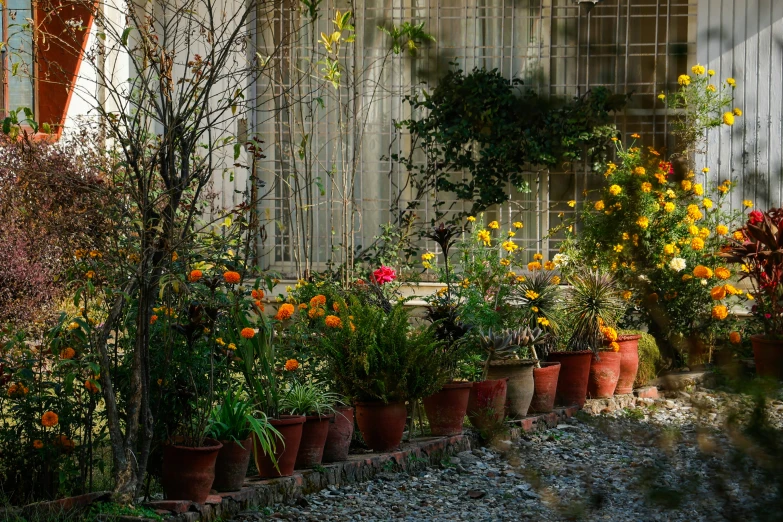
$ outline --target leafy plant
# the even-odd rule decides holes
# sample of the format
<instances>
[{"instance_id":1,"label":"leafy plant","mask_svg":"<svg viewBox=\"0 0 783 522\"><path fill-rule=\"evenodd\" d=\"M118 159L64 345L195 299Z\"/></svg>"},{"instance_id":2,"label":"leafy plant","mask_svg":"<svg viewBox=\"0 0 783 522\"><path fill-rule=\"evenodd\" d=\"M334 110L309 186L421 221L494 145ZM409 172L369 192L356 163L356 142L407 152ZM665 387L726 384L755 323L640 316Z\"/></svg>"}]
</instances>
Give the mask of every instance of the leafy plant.
<instances>
[{"instance_id":1,"label":"leafy plant","mask_svg":"<svg viewBox=\"0 0 783 522\"><path fill-rule=\"evenodd\" d=\"M334 405L338 402L340 398L337 394L325 391L320 385L315 384L295 382L285 393L281 398L280 403L280 410L295 415L321 415L334 411Z\"/></svg>"},{"instance_id":2,"label":"leafy plant","mask_svg":"<svg viewBox=\"0 0 783 522\"><path fill-rule=\"evenodd\" d=\"M528 356L528 350L533 349L534 345L542 343L548 334L539 327L532 328L525 327L516 329L507 329L493 332L491 329L485 334L480 332L478 338L480 346L486 351L486 358L484 366L483 378L485 379L491 362L497 360L507 359L515 356Z\"/></svg>"},{"instance_id":3,"label":"leafy plant","mask_svg":"<svg viewBox=\"0 0 783 522\"><path fill-rule=\"evenodd\" d=\"M281 434L271 425L263 412L256 412L252 402L241 400L238 393L229 387L224 396L221 404L214 408L211 415L207 432L208 436L220 441L233 441L241 446L251 434L255 435L256 444L260 444L260 448L274 460L275 444L275 438L282 440Z\"/></svg>"},{"instance_id":4,"label":"leafy plant","mask_svg":"<svg viewBox=\"0 0 783 522\"><path fill-rule=\"evenodd\" d=\"M611 326L615 325L624 312L626 307L613 277L609 274L593 270L572 275L568 280L571 288L566 295L564 310L567 315L572 318L570 326L572 333L568 341L567 345L570 350L591 350L597 352L602 343L603 336L601 329L604 325Z\"/></svg>"}]
</instances>

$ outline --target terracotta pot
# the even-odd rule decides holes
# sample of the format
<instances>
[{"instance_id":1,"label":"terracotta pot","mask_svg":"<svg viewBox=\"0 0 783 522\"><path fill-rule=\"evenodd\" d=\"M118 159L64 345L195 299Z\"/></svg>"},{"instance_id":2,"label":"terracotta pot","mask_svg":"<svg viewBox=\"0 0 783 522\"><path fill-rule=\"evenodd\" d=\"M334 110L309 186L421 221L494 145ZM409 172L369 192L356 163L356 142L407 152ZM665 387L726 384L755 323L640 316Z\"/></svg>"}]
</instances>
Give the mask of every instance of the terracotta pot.
<instances>
[{"instance_id":1,"label":"terracotta pot","mask_svg":"<svg viewBox=\"0 0 783 522\"><path fill-rule=\"evenodd\" d=\"M751 340L753 349L757 375L761 377L769 377L783 380L783 339L767 339L763 334L751 335Z\"/></svg>"},{"instance_id":2,"label":"terracotta pot","mask_svg":"<svg viewBox=\"0 0 783 522\"><path fill-rule=\"evenodd\" d=\"M163 446L162 486L167 499L176 500L188 500L198 503L204 503L209 495L215 476L215 463L222 444L214 439L206 439L203 447L194 448L170 444Z\"/></svg>"},{"instance_id":3,"label":"terracotta pot","mask_svg":"<svg viewBox=\"0 0 783 522\"><path fill-rule=\"evenodd\" d=\"M467 410L470 391L474 383L468 382L453 382L444 385L442 389L436 393L423 399L424 408L429 422L432 436L449 436L462 434L464 420Z\"/></svg>"},{"instance_id":4,"label":"terracotta pot","mask_svg":"<svg viewBox=\"0 0 783 522\"><path fill-rule=\"evenodd\" d=\"M343 461L347 459L354 430L354 410L351 406L335 409L335 414L333 420L329 425L328 434L324 449L322 462L336 462Z\"/></svg>"},{"instance_id":5,"label":"terracotta pot","mask_svg":"<svg viewBox=\"0 0 783 522\"><path fill-rule=\"evenodd\" d=\"M222 447L218 453L215 465L215 478L212 487L215 490L221 492L240 490L247 474L248 466L252 450L252 437L248 437L245 441L241 441L241 445L234 441L225 440L221 441Z\"/></svg>"},{"instance_id":6,"label":"terracotta pot","mask_svg":"<svg viewBox=\"0 0 783 522\"><path fill-rule=\"evenodd\" d=\"M329 430L330 421L334 418L334 414L327 415L317 415L307 416L302 432L302 436L295 464L295 469L303 469L312 467L321 464L325 445Z\"/></svg>"},{"instance_id":7,"label":"terracotta pot","mask_svg":"<svg viewBox=\"0 0 783 522\"><path fill-rule=\"evenodd\" d=\"M407 419L407 410L404 402L395 402L385 403L379 402L359 402L355 403L357 423L367 446L376 452L387 452L398 448L401 442Z\"/></svg>"},{"instance_id":8,"label":"terracotta pot","mask_svg":"<svg viewBox=\"0 0 783 522\"><path fill-rule=\"evenodd\" d=\"M534 386L534 393L530 407L530 412L543 413L547 413L552 411L554 407L559 374L561 366L559 362L542 362L540 368L533 368Z\"/></svg>"},{"instance_id":9,"label":"terracotta pot","mask_svg":"<svg viewBox=\"0 0 783 522\"><path fill-rule=\"evenodd\" d=\"M586 399L592 351L587 350L571 352L551 352L548 357L549 362L560 362L561 366L556 391L556 404L563 406L571 406L576 405L582 407Z\"/></svg>"},{"instance_id":10,"label":"terracotta pot","mask_svg":"<svg viewBox=\"0 0 783 522\"><path fill-rule=\"evenodd\" d=\"M478 429L482 434L486 434L492 430L496 425L504 419L507 388L507 378L495 380L487 380L480 382L474 382L470 392L467 411L468 417L472 425Z\"/></svg>"},{"instance_id":11,"label":"terracotta pot","mask_svg":"<svg viewBox=\"0 0 783 522\"><path fill-rule=\"evenodd\" d=\"M303 416L291 416L283 415L278 419L269 419L270 424L281 433L282 439L275 437L275 449L274 456L279 467L275 467L269 455L262 451L257 438L253 435L253 447L254 458L260 478L273 478L293 475L295 464L302 435L303 425L307 419Z\"/></svg>"},{"instance_id":12,"label":"terracotta pot","mask_svg":"<svg viewBox=\"0 0 783 522\"><path fill-rule=\"evenodd\" d=\"M640 335L622 335L616 340L620 347L619 352L621 355L620 374L615 392L615 394L628 394L632 393L639 365L638 342L641 337Z\"/></svg>"},{"instance_id":13,"label":"terracotta pot","mask_svg":"<svg viewBox=\"0 0 783 522\"><path fill-rule=\"evenodd\" d=\"M589 373L588 396L591 398L609 398L613 396L619 379L622 356L621 352L607 351L601 351L597 354L593 354Z\"/></svg>"},{"instance_id":14,"label":"terracotta pot","mask_svg":"<svg viewBox=\"0 0 783 522\"><path fill-rule=\"evenodd\" d=\"M512 359L491 362L486 376L491 380L507 378L506 409L506 415L513 419L520 419L526 416L534 393L534 386L533 369L535 365L535 361L531 359L518 360Z\"/></svg>"}]
</instances>

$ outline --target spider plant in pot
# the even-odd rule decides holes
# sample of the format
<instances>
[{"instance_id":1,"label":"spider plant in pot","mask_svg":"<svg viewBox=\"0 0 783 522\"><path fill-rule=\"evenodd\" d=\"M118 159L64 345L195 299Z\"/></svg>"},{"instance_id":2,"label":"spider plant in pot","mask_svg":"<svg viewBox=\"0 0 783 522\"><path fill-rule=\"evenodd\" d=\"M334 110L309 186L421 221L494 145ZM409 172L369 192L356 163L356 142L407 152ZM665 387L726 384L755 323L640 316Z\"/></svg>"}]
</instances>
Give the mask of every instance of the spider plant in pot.
<instances>
[{"instance_id":1,"label":"spider plant in pot","mask_svg":"<svg viewBox=\"0 0 783 522\"><path fill-rule=\"evenodd\" d=\"M224 395L220 404L213 409L207 431L210 437L221 442L222 446L218 454L215 466L215 478L212 488L218 491L236 491L241 488L247 473L248 465L255 439L258 445L266 454L274 455L276 444L281 441L281 435L269 422L265 414L256 410L252 401L242 399L236 390L229 388Z\"/></svg>"},{"instance_id":2,"label":"spider plant in pot","mask_svg":"<svg viewBox=\"0 0 783 522\"><path fill-rule=\"evenodd\" d=\"M551 352L548 357L549 361L560 362L561 366L556 395L557 403L563 406L583 406L587 395L590 373L590 367L594 357L600 362L599 348L603 346L603 335L600 329L605 326L614 326L625 310L625 305L615 280L611 274L593 270L573 273L567 280L571 287L566 295L564 306L564 316L569 319L568 329L571 333L566 344L567 350Z\"/></svg>"},{"instance_id":3,"label":"spider plant in pot","mask_svg":"<svg viewBox=\"0 0 783 522\"><path fill-rule=\"evenodd\" d=\"M319 384L294 382L282 396L280 402L280 409L292 415L305 415L306 421L303 426L302 437L295 463L295 469L302 469L319 465L322 461L323 453L331 422L334 417L334 406L340 398L337 394L326 391Z\"/></svg>"}]
</instances>

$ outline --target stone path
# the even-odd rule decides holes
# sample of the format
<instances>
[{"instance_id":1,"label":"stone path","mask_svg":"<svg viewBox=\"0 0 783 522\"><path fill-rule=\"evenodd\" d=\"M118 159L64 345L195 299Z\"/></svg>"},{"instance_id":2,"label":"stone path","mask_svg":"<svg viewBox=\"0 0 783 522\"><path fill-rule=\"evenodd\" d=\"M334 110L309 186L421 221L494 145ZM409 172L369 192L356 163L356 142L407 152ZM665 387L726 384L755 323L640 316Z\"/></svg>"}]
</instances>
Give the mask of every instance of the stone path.
<instances>
[{"instance_id":1,"label":"stone path","mask_svg":"<svg viewBox=\"0 0 783 522\"><path fill-rule=\"evenodd\" d=\"M763 466L783 477L779 462L771 462L739 432L725 427L724 422L733 415L746 416L751 410L749 400L736 396L698 391L686 392L636 408L595 416L584 415L549 431L462 453L437 467L411 476L391 469L370 482L325 490L298 500L297 504L244 512L234 518L232 522L245 522L280 519L300 521L444 521L546 520L670 521L781 520L781 502ZM776 400L769 406L773 426L783 429L783 402Z\"/></svg>"}]
</instances>

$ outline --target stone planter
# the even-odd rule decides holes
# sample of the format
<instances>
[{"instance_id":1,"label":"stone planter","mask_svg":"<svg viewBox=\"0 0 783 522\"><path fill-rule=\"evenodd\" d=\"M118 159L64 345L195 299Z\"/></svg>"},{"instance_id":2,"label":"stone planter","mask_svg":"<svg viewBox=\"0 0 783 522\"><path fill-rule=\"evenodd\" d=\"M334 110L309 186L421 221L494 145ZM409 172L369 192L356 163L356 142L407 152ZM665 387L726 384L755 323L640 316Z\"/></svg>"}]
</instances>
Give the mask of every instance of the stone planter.
<instances>
[{"instance_id":1,"label":"stone planter","mask_svg":"<svg viewBox=\"0 0 783 522\"><path fill-rule=\"evenodd\" d=\"M402 439L407 419L407 409L404 402L395 402L385 403L379 402L359 402L355 403L357 422L365 442L370 449L380 452L387 452L398 448Z\"/></svg>"},{"instance_id":2,"label":"stone planter","mask_svg":"<svg viewBox=\"0 0 783 522\"><path fill-rule=\"evenodd\" d=\"M576 405L582 407L586 399L590 367L593 352L589 350L570 352L551 352L547 359L552 362L560 362L561 366L556 391L556 403L562 406L569 406Z\"/></svg>"},{"instance_id":3,"label":"stone planter","mask_svg":"<svg viewBox=\"0 0 783 522\"><path fill-rule=\"evenodd\" d=\"M334 417L330 423L322 460L324 462L337 462L347 460L350 446L354 430L354 409L351 407L344 407L335 409Z\"/></svg>"},{"instance_id":4,"label":"stone planter","mask_svg":"<svg viewBox=\"0 0 783 522\"><path fill-rule=\"evenodd\" d=\"M588 395L591 398L611 398L614 394L620 374L620 368L622 357L621 352L607 351L601 351L597 354L593 354L589 372Z\"/></svg>"},{"instance_id":5,"label":"stone planter","mask_svg":"<svg viewBox=\"0 0 783 522\"><path fill-rule=\"evenodd\" d=\"M470 390L467 412L471 424L481 432L482 437L487 438L491 433L504 418L507 387L507 380L505 379L487 380L480 382L475 382Z\"/></svg>"},{"instance_id":6,"label":"stone planter","mask_svg":"<svg viewBox=\"0 0 783 522\"><path fill-rule=\"evenodd\" d=\"M275 449L274 456L277 463L276 468L271 457L261 450L257 437L253 436L253 451L256 465L261 478L274 478L293 475L295 464L302 435L303 426L306 420L305 416L282 416L278 419L269 419L270 424L280 432L282 439L275 437Z\"/></svg>"},{"instance_id":7,"label":"stone planter","mask_svg":"<svg viewBox=\"0 0 783 522\"><path fill-rule=\"evenodd\" d=\"M334 417L334 413L327 415L313 415L307 416L302 431L302 436L295 464L295 469L306 469L321 464L325 445L328 434L331 421Z\"/></svg>"},{"instance_id":8,"label":"stone planter","mask_svg":"<svg viewBox=\"0 0 783 522\"><path fill-rule=\"evenodd\" d=\"M534 393L530 407L530 412L541 413L550 413L554 408L558 380L561 366L559 362L542 362L540 368L533 368L534 386Z\"/></svg>"},{"instance_id":9,"label":"stone planter","mask_svg":"<svg viewBox=\"0 0 783 522\"><path fill-rule=\"evenodd\" d=\"M752 344L757 375L761 377L768 377L783 380L783 340L767 339L763 334L751 335L751 342Z\"/></svg>"},{"instance_id":10,"label":"stone planter","mask_svg":"<svg viewBox=\"0 0 783 522\"><path fill-rule=\"evenodd\" d=\"M210 492L215 476L215 463L222 444L214 439L206 439L203 447L194 448L170 444L163 446L162 486L167 499L178 500L189 500L201 504L205 502Z\"/></svg>"},{"instance_id":11,"label":"stone planter","mask_svg":"<svg viewBox=\"0 0 783 522\"><path fill-rule=\"evenodd\" d=\"M242 486L247 473L249 461L252 451L252 437L249 437L240 443L233 441L221 441L222 447L218 453L215 465L215 478L211 488L219 492L234 491L238 491Z\"/></svg>"},{"instance_id":12,"label":"stone planter","mask_svg":"<svg viewBox=\"0 0 783 522\"><path fill-rule=\"evenodd\" d=\"M488 380L507 379L506 408L506 415L513 419L520 419L526 416L534 393L534 386L533 369L535 365L535 361L531 359L510 359L510 360L491 361L487 374Z\"/></svg>"},{"instance_id":13,"label":"stone planter","mask_svg":"<svg viewBox=\"0 0 783 522\"><path fill-rule=\"evenodd\" d=\"M428 397L423 399L424 408L429 422L432 436L450 436L462 434L464 421L467 411L470 393L473 383L469 382L453 382L444 385L440 391Z\"/></svg>"}]
</instances>

